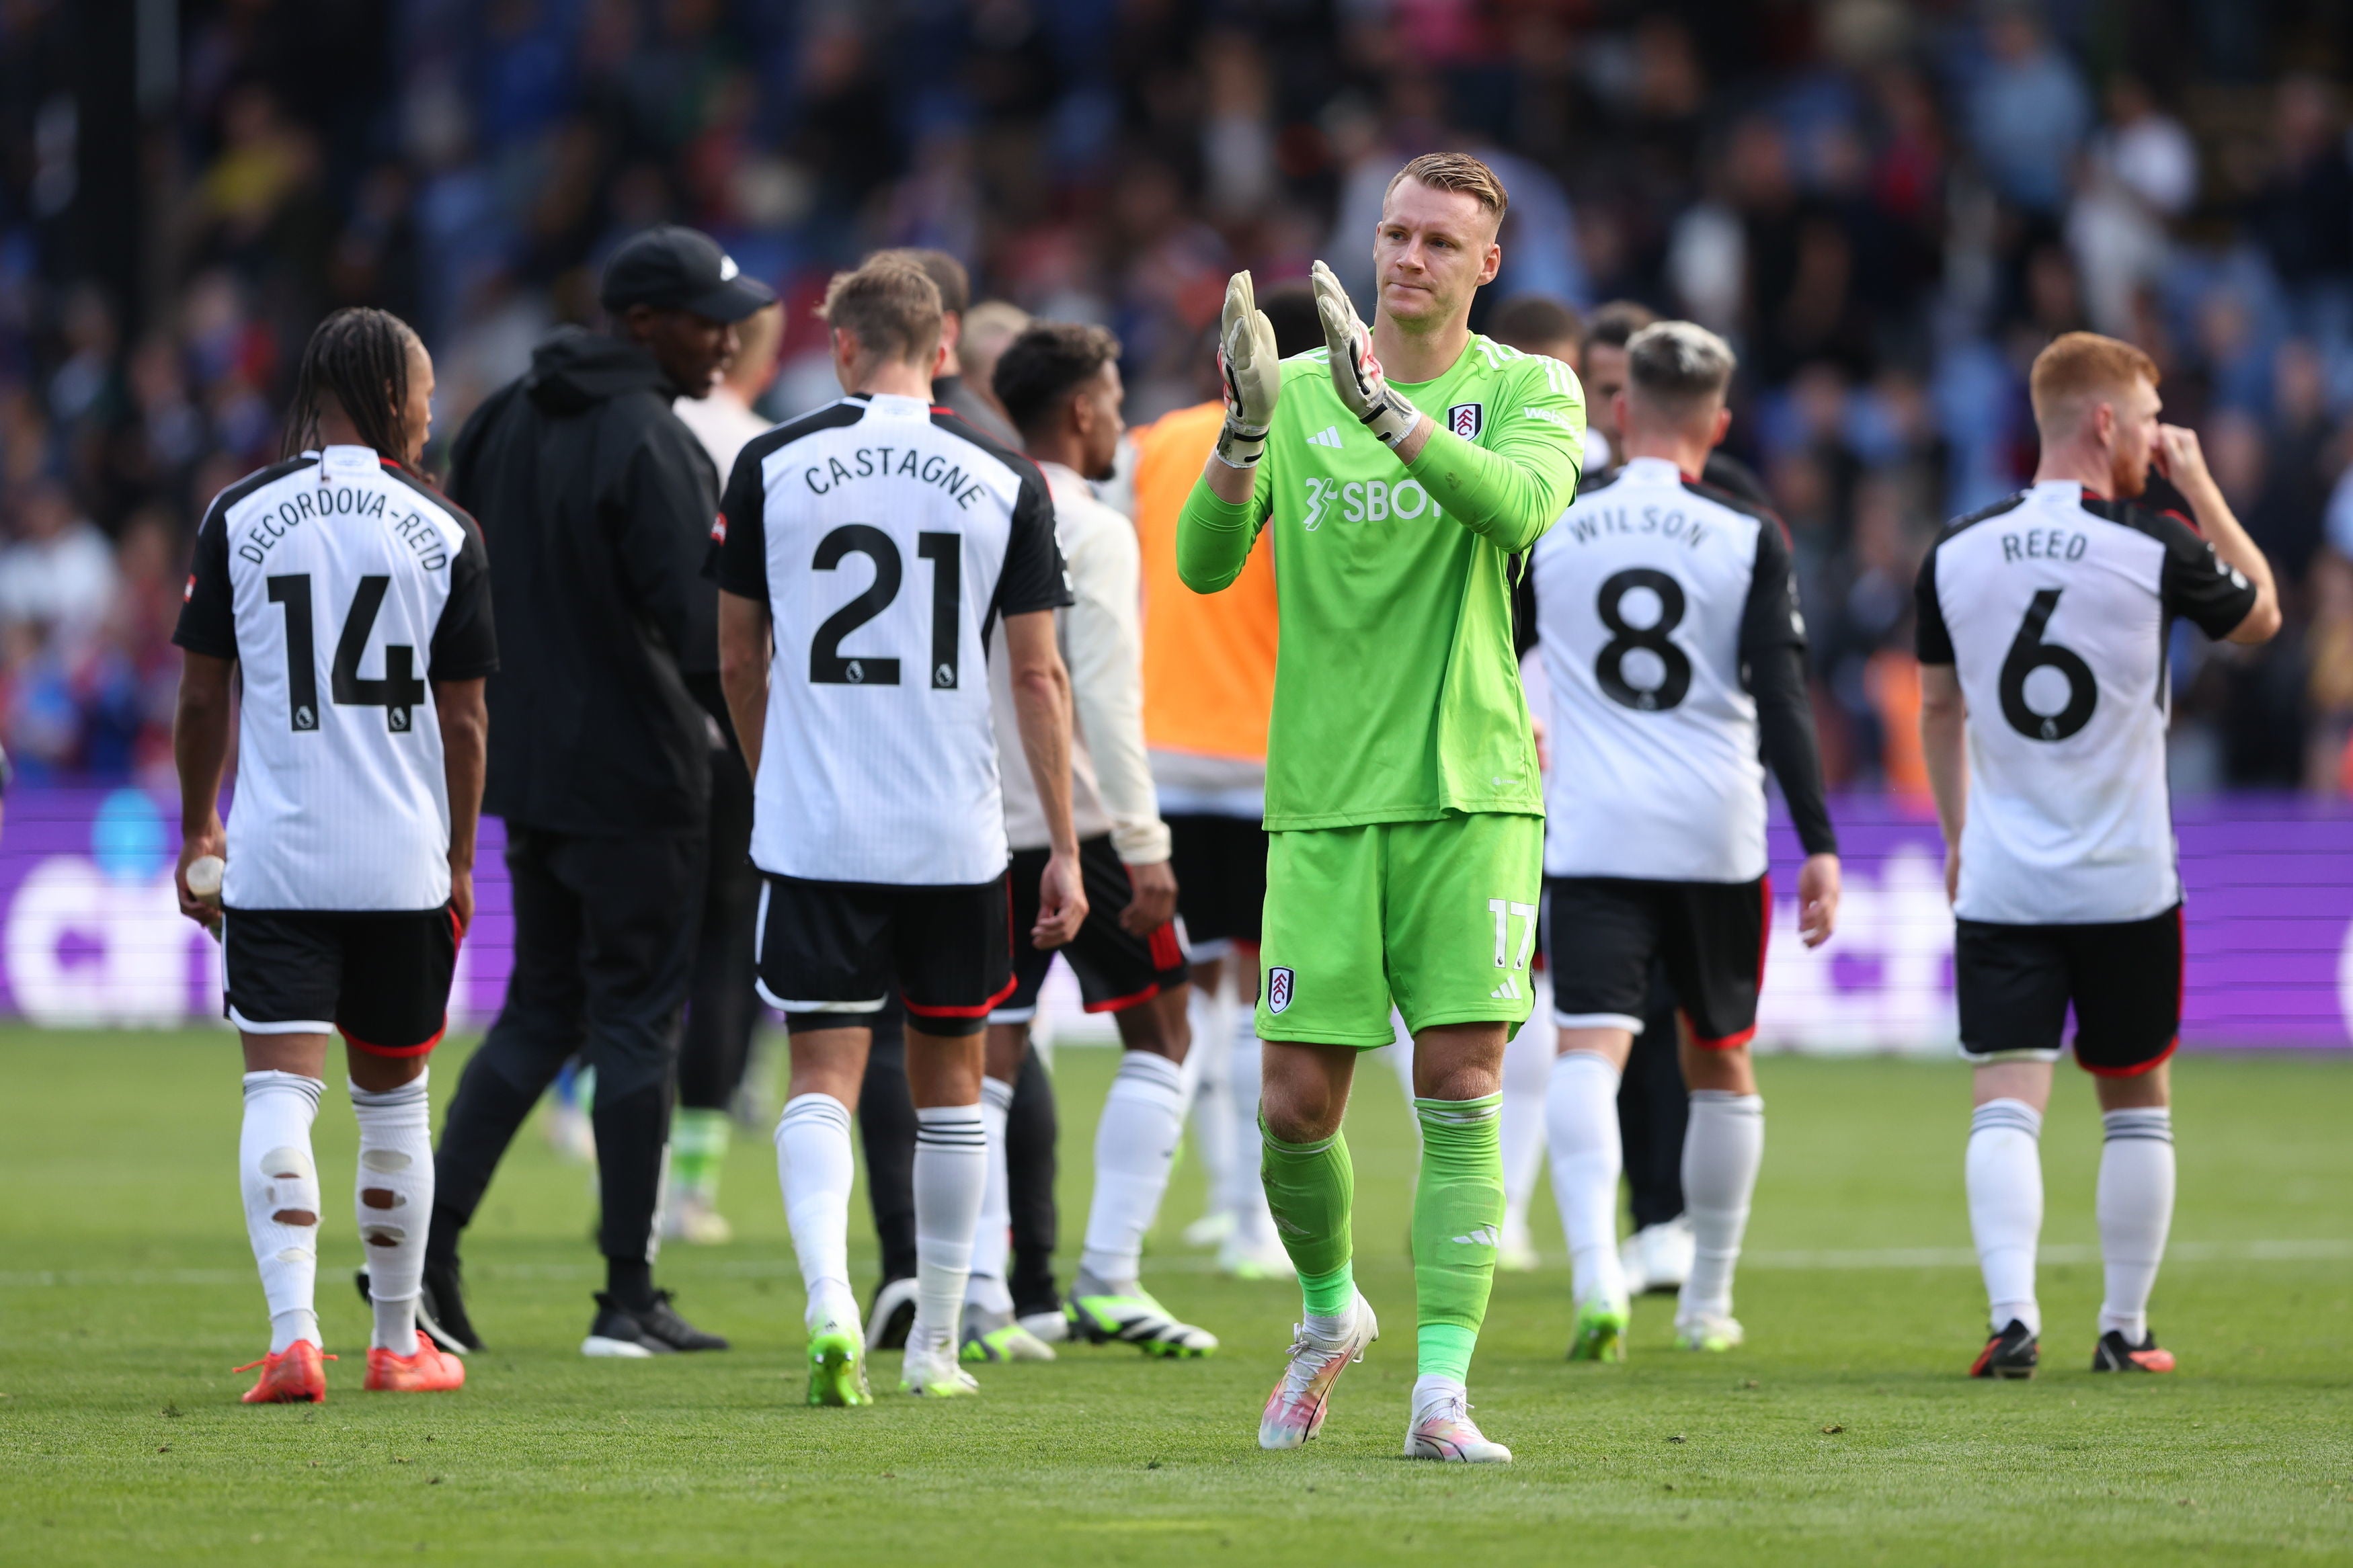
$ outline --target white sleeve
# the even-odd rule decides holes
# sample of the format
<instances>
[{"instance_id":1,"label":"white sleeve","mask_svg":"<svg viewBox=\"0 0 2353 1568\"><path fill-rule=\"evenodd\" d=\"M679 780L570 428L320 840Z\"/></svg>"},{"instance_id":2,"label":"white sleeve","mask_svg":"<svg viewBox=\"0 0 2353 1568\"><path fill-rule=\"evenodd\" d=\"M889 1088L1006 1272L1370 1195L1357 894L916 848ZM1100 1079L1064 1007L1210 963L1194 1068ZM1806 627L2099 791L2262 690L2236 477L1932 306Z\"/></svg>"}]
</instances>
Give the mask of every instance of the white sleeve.
<instances>
[{"instance_id":1,"label":"white sleeve","mask_svg":"<svg viewBox=\"0 0 2353 1568\"><path fill-rule=\"evenodd\" d=\"M1156 794L1148 764L1141 714L1140 547L1127 521L1104 508L1082 529L1072 529L1068 565L1074 601L1067 615L1067 647L1077 713L1104 810L1111 820L1113 847L1124 864L1153 864L1170 858L1170 835L1159 816Z\"/></svg>"}]
</instances>

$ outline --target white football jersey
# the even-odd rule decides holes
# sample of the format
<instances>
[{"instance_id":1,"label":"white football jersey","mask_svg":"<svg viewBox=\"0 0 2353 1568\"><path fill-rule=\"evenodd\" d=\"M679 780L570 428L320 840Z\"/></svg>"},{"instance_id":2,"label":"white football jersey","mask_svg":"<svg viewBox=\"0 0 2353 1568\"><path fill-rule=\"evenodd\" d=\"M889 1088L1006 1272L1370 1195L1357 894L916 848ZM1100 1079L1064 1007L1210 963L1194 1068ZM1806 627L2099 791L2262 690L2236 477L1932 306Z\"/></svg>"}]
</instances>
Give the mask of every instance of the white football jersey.
<instances>
[{"instance_id":1,"label":"white football jersey","mask_svg":"<svg viewBox=\"0 0 2353 1568\"><path fill-rule=\"evenodd\" d=\"M1548 689L1551 764L1546 779L1546 874L1732 883L1752 881L1767 872L1767 808L1756 704L1743 674L1749 654L1767 647L1803 645L1787 540L1772 516L1723 491L1688 480L1666 459L1637 458L1586 491L1535 546L1532 566L1538 647Z\"/></svg>"},{"instance_id":2,"label":"white football jersey","mask_svg":"<svg viewBox=\"0 0 2353 1568\"><path fill-rule=\"evenodd\" d=\"M193 653L237 661L242 679L241 721L222 902L239 910L425 910L449 898L448 799L444 752L431 682L486 678L497 668L485 553L481 531L465 513L395 463L363 447L332 447L265 468L221 493L204 518L174 642Z\"/></svg>"},{"instance_id":3,"label":"white football jersey","mask_svg":"<svg viewBox=\"0 0 2353 1568\"><path fill-rule=\"evenodd\" d=\"M2172 618L2184 616L2215 638L2235 628L2256 603L2256 590L2176 514L2094 497L2072 481L2048 481L1947 526L1922 566L1916 591L1919 659L1955 667L1966 705L1969 783L1956 913L1964 919L2018 924L2113 922L2148 918L2181 899L2168 805L2165 738L2170 701L2166 645Z\"/></svg>"},{"instance_id":4,"label":"white football jersey","mask_svg":"<svg viewBox=\"0 0 2353 1568\"><path fill-rule=\"evenodd\" d=\"M1000 876L1009 860L986 664L988 632L997 616L1056 609L1070 604L1048 489L1037 468L947 411L905 396L857 395L829 405L749 443L736 462L713 532L719 587L770 606L775 647L755 798L752 858L764 871L808 879L874 884L970 886Z\"/></svg>"}]
</instances>

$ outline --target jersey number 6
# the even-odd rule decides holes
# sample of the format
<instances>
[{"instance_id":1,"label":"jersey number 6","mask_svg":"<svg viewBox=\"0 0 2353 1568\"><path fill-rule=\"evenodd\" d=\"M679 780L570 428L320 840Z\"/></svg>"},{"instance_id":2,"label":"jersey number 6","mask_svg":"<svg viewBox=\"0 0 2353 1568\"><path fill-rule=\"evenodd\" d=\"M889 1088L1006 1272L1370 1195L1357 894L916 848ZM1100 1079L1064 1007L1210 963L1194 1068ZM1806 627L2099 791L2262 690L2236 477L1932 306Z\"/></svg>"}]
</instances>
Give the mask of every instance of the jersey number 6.
<instances>
[{"instance_id":1,"label":"jersey number 6","mask_svg":"<svg viewBox=\"0 0 2353 1568\"><path fill-rule=\"evenodd\" d=\"M1599 651L1595 675L1604 692L1620 704L1641 711L1662 711L1676 708L1688 693L1693 673L1689 658L1668 636L1682 622L1688 605L1682 585L1668 574L1651 568L1627 568L1606 579L1599 591L1596 613L1613 636ZM1632 687L1624 678L1624 660L1635 649L1647 650L1660 661L1664 676L1654 689ZM1647 589L1658 597L1660 612L1649 626L1634 627L1624 619L1622 600L1634 589Z\"/></svg>"},{"instance_id":2,"label":"jersey number 6","mask_svg":"<svg viewBox=\"0 0 2353 1568\"><path fill-rule=\"evenodd\" d=\"M2076 734L2088 723L2097 702L2095 676L2084 659L2073 650L2042 637L2064 590L2045 588L2036 592L2000 669L1999 691L2003 716L2012 729L2031 741L2058 742ZM2029 706L2026 698L2026 683L2035 669L2054 668L2066 679L2068 693L2064 706L2055 714L2042 714Z\"/></svg>"},{"instance_id":3,"label":"jersey number 6","mask_svg":"<svg viewBox=\"0 0 2353 1568\"><path fill-rule=\"evenodd\" d=\"M867 589L828 617L817 629L809 654L809 679L813 684L895 685L900 683L900 659L888 657L844 657L839 649L842 639L883 611L896 597L903 579L903 563L896 544L887 533L869 524L849 524L832 530L819 542L811 564L818 571L832 571L849 553L864 553L874 563L875 577ZM923 532L918 535L918 556L933 563L930 686L935 689L953 689L958 685L960 637L961 536L952 532Z\"/></svg>"},{"instance_id":4,"label":"jersey number 6","mask_svg":"<svg viewBox=\"0 0 2353 1568\"><path fill-rule=\"evenodd\" d=\"M414 708L426 699L426 684L414 674L415 649L407 645L387 645L384 650L385 674L381 679L362 679L357 669L391 582L388 575L362 576L340 635L331 672L331 696L338 706L384 706L389 731L410 732ZM266 580L269 601L284 605L291 730L315 732L321 726L314 648L312 582L310 574L270 576Z\"/></svg>"}]
</instances>

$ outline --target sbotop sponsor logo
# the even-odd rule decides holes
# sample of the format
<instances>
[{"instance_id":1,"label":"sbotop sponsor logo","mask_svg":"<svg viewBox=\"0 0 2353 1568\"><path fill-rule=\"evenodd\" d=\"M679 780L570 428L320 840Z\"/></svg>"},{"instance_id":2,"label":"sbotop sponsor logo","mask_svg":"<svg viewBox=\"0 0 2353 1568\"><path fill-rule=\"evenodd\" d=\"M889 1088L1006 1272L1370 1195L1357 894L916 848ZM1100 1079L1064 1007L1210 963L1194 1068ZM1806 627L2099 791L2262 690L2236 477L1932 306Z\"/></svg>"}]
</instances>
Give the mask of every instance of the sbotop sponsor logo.
<instances>
[{"instance_id":1,"label":"sbotop sponsor logo","mask_svg":"<svg viewBox=\"0 0 2353 1568\"><path fill-rule=\"evenodd\" d=\"M1382 480L1345 480L1311 475L1304 479L1306 504L1301 525L1305 531L1314 532L1334 517L1351 522L1380 522L1394 518L1408 520L1442 515L1441 510L1419 481L1409 479L1394 484Z\"/></svg>"}]
</instances>

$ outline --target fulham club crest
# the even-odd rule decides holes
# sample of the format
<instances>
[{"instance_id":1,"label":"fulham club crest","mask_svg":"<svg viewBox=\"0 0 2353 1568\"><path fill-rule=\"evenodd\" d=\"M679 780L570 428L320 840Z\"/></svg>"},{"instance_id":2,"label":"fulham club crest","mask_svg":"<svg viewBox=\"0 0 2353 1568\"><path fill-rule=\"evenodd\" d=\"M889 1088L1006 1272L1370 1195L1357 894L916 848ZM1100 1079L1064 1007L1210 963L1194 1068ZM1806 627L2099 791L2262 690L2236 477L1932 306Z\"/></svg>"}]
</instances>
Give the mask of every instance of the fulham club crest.
<instances>
[{"instance_id":1,"label":"fulham club crest","mask_svg":"<svg viewBox=\"0 0 2353 1568\"><path fill-rule=\"evenodd\" d=\"M1474 402L1454 405L1449 409L1448 426L1454 435L1465 440L1476 440L1482 425L1483 405Z\"/></svg>"},{"instance_id":2,"label":"fulham club crest","mask_svg":"<svg viewBox=\"0 0 2353 1568\"><path fill-rule=\"evenodd\" d=\"M1268 971L1267 999L1270 1013L1280 1014L1285 1011L1293 1000L1294 986L1294 974L1291 967L1276 966Z\"/></svg>"}]
</instances>

